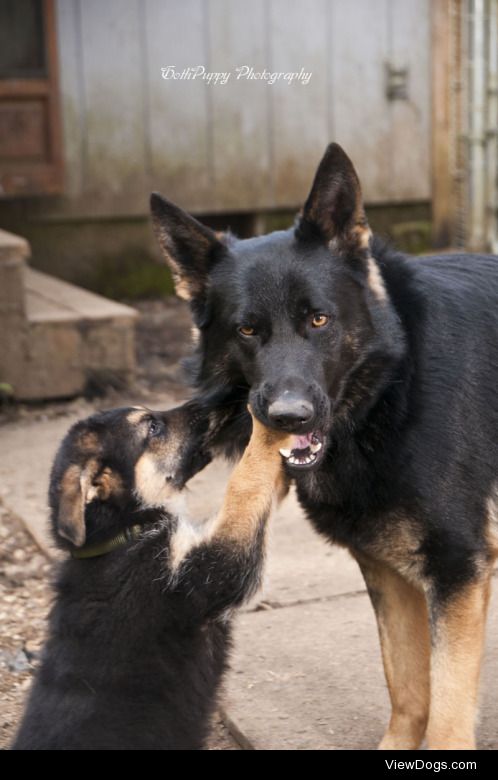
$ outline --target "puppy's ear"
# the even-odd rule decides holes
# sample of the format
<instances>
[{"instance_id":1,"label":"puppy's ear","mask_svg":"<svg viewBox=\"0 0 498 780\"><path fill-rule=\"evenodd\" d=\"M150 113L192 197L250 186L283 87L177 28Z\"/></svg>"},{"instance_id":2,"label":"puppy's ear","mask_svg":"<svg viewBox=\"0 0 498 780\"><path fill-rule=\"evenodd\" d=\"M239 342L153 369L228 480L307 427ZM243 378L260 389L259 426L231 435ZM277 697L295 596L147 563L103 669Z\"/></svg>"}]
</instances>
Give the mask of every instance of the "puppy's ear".
<instances>
[{"instance_id":1,"label":"puppy's ear","mask_svg":"<svg viewBox=\"0 0 498 780\"><path fill-rule=\"evenodd\" d=\"M67 468L62 477L59 487L59 501L56 522L58 534L78 547L83 546L86 540L85 512L86 506L89 502L96 498L102 501L107 500L112 494L116 494L122 490L120 478L107 468L101 470L97 459L92 458L83 466L73 464Z\"/></svg>"},{"instance_id":2,"label":"puppy's ear","mask_svg":"<svg viewBox=\"0 0 498 780\"><path fill-rule=\"evenodd\" d=\"M332 142L327 149L318 167L313 184L296 228L296 238L303 241L320 239L327 243L335 241L342 247L348 249L367 249L371 233L364 210L360 183L352 162L339 145Z\"/></svg>"},{"instance_id":3,"label":"puppy's ear","mask_svg":"<svg viewBox=\"0 0 498 780\"><path fill-rule=\"evenodd\" d=\"M152 193L150 201L154 229L160 245L173 276L176 292L179 297L189 301L201 299L205 291L208 275L218 253L222 251L223 245L215 232L200 223L184 211L157 193Z\"/></svg>"}]
</instances>

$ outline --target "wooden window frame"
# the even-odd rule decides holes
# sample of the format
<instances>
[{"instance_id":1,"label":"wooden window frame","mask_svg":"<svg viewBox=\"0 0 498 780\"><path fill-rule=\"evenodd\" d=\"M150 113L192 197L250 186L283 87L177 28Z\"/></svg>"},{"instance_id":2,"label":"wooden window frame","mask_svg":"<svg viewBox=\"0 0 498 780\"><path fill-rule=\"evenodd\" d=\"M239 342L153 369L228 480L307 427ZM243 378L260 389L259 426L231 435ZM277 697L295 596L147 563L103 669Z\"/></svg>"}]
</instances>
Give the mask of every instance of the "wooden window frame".
<instances>
[{"instance_id":1,"label":"wooden window frame","mask_svg":"<svg viewBox=\"0 0 498 780\"><path fill-rule=\"evenodd\" d=\"M0 79L0 104L4 100L38 98L46 103L46 159L39 161L21 161L3 162L0 172L0 199L20 196L60 194L63 189L63 165L59 86L56 16L55 15L55 0L43 0L43 14L44 40L47 74L45 78L22 79Z\"/></svg>"}]
</instances>

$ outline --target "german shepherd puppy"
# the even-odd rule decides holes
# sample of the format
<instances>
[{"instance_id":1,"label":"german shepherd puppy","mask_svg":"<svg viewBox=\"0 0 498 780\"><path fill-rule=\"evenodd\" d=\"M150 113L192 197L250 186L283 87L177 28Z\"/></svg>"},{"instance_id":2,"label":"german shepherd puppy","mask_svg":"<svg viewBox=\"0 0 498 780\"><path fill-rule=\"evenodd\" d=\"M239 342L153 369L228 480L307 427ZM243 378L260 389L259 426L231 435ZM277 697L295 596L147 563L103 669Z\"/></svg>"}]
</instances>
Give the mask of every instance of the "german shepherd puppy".
<instances>
[{"instance_id":1,"label":"german shepherd puppy","mask_svg":"<svg viewBox=\"0 0 498 780\"><path fill-rule=\"evenodd\" d=\"M243 413L248 397L257 418L267 426L294 434L292 445L285 451L287 472L295 479L300 501L314 527L328 539L348 548L360 565L377 616L392 714L381 748L417 748L426 734L430 749L473 748L479 672L492 565L498 550L498 257L469 255L410 258L395 252L371 234L364 211L359 181L351 161L337 144L331 144L320 163L309 195L294 228L247 240L216 234L155 193L151 201L155 229L180 295L190 301L198 336L197 350L190 362L190 374L199 399L222 387L232 395L222 408L225 419L217 441L220 449L242 448L249 437L250 417Z\"/></svg>"},{"instance_id":2,"label":"german shepherd puppy","mask_svg":"<svg viewBox=\"0 0 498 780\"><path fill-rule=\"evenodd\" d=\"M205 465L210 456L198 446L207 432L207 419L194 403L163 413L140 408L119 409L97 414L75 425L64 439L54 462L50 487L53 533L58 546L72 555L62 564L56 587L56 600L50 618L49 636L42 661L13 750L143 750L198 749L203 746L229 652L232 610L242 604L258 587L264 553L266 524L275 489L283 486L280 448L290 437L283 432L265 429L256 419L248 447L230 478L223 506L213 523L197 528L171 510L171 503L190 476Z\"/></svg>"}]
</instances>

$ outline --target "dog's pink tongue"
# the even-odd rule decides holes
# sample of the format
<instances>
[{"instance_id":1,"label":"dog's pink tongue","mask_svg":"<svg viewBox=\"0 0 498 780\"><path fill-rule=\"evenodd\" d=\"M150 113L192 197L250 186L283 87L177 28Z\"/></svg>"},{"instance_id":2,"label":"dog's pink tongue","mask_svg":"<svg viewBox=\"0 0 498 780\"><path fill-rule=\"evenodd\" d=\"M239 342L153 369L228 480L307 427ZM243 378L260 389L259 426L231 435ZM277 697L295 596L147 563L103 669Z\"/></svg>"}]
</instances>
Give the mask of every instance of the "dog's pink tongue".
<instances>
[{"instance_id":1,"label":"dog's pink tongue","mask_svg":"<svg viewBox=\"0 0 498 780\"><path fill-rule=\"evenodd\" d=\"M292 448L294 450L303 450L310 446L312 433L302 435L297 435L293 437Z\"/></svg>"}]
</instances>

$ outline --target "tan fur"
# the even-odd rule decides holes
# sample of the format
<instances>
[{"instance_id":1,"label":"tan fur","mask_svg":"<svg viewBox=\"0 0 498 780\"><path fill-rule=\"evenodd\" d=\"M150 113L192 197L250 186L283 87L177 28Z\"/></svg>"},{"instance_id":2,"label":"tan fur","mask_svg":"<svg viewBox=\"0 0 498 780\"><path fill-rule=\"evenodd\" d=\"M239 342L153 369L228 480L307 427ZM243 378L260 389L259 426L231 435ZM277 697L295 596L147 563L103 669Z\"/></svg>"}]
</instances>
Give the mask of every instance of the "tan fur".
<instances>
[{"instance_id":1,"label":"tan fur","mask_svg":"<svg viewBox=\"0 0 498 780\"><path fill-rule=\"evenodd\" d=\"M433 648L431 662L431 707L427 735L429 749L475 749L475 727L480 667L490 586L489 575L473 583L447 605L443 614L438 617L433 639Z\"/></svg>"},{"instance_id":2,"label":"tan fur","mask_svg":"<svg viewBox=\"0 0 498 780\"><path fill-rule=\"evenodd\" d=\"M387 294L383 279L378 266L373 257L369 256L367 261L368 267L368 286L373 295L381 302L387 300Z\"/></svg>"},{"instance_id":3,"label":"tan fur","mask_svg":"<svg viewBox=\"0 0 498 780\"><path fill-rule=\"evenodd\" d=\"M293 437L288 434L266 428L253 416L253 432L249 443L240 461L234 469L230 478L222 507L212 530L211 537L244 545L250 540L259 524L267 518L270 512L273 498L278 487L282 485L281 478L283 467L279 449L291 444Z\"/></svg>"},{"instance_id":4,"label":"tan fur","mask_svg":"<svg viewBox=\"0 0 498 780\"><path fill-rule=\"evenodd\" d=\"M424 588L423 558L418 552L420 545L420 534L415 521L411 517L393 511L386 519L385 527L381 533L376 534L375 539L367 547L367 553L380 564L385 564L389 566L421 592Z\"/></svg>"},{"instance_id":5,"label":"tan fur","mask_svg":"<svg viewBox=\"0 0 498 780\"><path fill-rule=\"evenodd\" d=\"M366 250L369 249L370 241L372 237L372 231L366 222L363 210L361 211L356 218L360 220L351 231L351 240L358 248Z\"/></svg>"},{"instance_id":6,"label":"tan fur","mask_svg":"<svg viewBox=\"0 0 498 780\"><path fill-rule=\"evenodd\" d=\"M487 533L486 533L490 555L494 558L498 556L498 485L495 485L492 492L487 501Z\"/></svg>"},{"instance_id":7,"label":"tan fur","mask_svg":"<svg viewBox=\"0 0 498 780\"><path fill-rule=\"evenodd\" d=\"M123 494L125 488L124 487L121 477L115 472L106 466L102 471L93 481L93 487L95 491L94 495L87 494L87 503L95 497L103 501L107 500L112 496L118 497Z\"/></svg>"},{"instance_id":8,"label":"tan fur","mask_svg":"<svg viewBox=\"0 0 498 780\"><path fill-rule=\"evenodd\" d=\"M96 433L89 431L84 431L78 438L76 442L76 446L82 453L87 454L91 453L96 454L100 451L101 447L99 439Z\"/></svg>"},{"instance_id":9,"label":"tan fur","mask_svg":"<svg viewBox=\"0 0 498 780\"><path fill-rule=\"evenodd\" d=\"M68 467L61 480L60 487L60 494L59 511L57 523L58 532L62 537L71 541L77 546L81 546L85 543L86 531L84 517L86 504L90 500L88 496L92 494L93 487L92 482L99 469L99 463L94 457L87 461L84 467L74 464Z\"/></svg>"},{"instance_id":10,"label":"tan fur","mask_svg":"<svg viewBox=\"0 0 498 780\"><path fill-rule=\"evenodd\" d=\"M202 293L203 282L194 274L191 275L181 267L176 258L177 248L174 241L168 232L161 223L154 220L154 226L167 263L171 271L176 293L182 299L188 301ZM207 256L212 245L206 236L199 233L196 236L198 254Z\"/></svg>"},{"instance_id":11,"label":"tan fur","mask_svg":"<svg viewBox=\"0 0 498 780\"><path fill-rule=\"evenodd\" d=\"M191 329L191 334L192 344L195 348L199 345L200 339L200 331L196 326L192 326Z\"/></svg>"},{"instance_id":12,"label":"tan fur","mask_svg":"<svg viewBox=\"0 0 498 780\"><path fill-rule=\"evenodd\" d=\"M169 263L172 270L172 274L176 295L183 300L190 301L195 295L196 290L192 290L192 285L186 278L182 277L179 270L173 270L175 267L178 268L170 258Z\"/></svg>"},{"instance_id":13,"label":"tan fur","mask_svg":"<svg viewBox=\"0 0 498 780\"><path fill-rule=\"evenodd\" d=\"M167 479L169 475L167 471L161 468L161 461L156 454L148 450L140 457L135 467L135 490L138 498L144 507L152 508L165 506L167 502L177 491Z\"/></svg>"},{"instance_id":14,"label":"tan fur","mask_svg":"<svg viewBox=\"0 0 498 780\"><path fill-rule=\"evenodd\" d=\"M171 541L171 569L176 569L195 546L203 542L212 543L217 541L237 547L245 547L250 544L261 525L268 519L274 497L278 503L288 492L290 481L283 471L282 458L278 449L291 445L292 437L288 434L270 430L253 418L253 432L249 443L240 461L234 468L229 480L222 507L215 518L201 526L193 524L183 518L179 518L179 526Z\"/></svg>"},{"instance_id":15,"label":"tan fur","mask_svg":"<svg viewBox=\"0 0 498 780\"><path fill-rule=\"evenodd\" d=\"M409 583L388 565L362 557L359 562L375 609L382 652L384 668L391 701L392 711L389 726L378 749L418 749L424 736L429 715L430 695L430 640L427 608L424 594Z\"/></svg>"},{"instance_id":16,"label":"tan fur","mask_svg":"<svg viewBox=\"0 0 498 780\"><path fill-rule=\"evenodd\" d=\"M131 426L136 426L140 424L144 420L146 416L146 410L142 407L136 407L134 411L130 412L127 416L127 420Z\"/></svg>"},{"instance_id":17,"label":"tan fur","mask_svg":"<svg viewBox=\"0 0 498 780\"><path fill-rule=\"evenodd\" d=\"M84 512L84 501L81 490L80 480L81 470L79 466L75 465L71 465L66 471L60 483L60 496L58 520L58 532L62 537L74 542L78 546L84 545L85 537Z\"/></svg>"}]
</instances>

